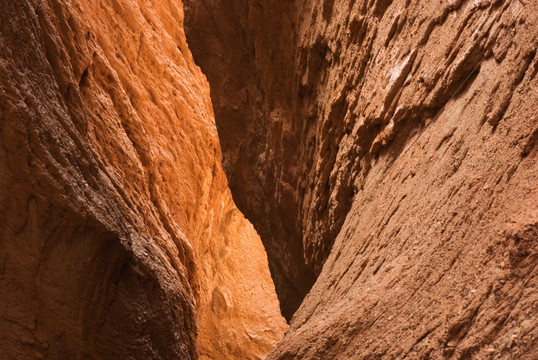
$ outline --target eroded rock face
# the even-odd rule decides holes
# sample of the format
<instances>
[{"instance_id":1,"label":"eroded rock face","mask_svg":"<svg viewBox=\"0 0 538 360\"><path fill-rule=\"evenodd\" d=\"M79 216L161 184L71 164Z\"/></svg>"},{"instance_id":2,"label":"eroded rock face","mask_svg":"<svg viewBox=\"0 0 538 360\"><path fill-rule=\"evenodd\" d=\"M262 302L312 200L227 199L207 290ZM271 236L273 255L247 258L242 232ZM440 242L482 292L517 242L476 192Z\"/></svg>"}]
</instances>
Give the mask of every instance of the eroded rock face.
<instances>
[{"instance_id":1,"label":"eroded rock face","mask_svg":"<svg viewBox=\"0 0 538 360\"><path fill-rule=\"evenodd\" d=\"M290 319L303 300L291 323L291 329L269 359L421 358L537 357L537 318L538 168L537 163L538 43L538 3L527 1L402 1L274 0L197 2L186 0L186 30L196 60L208 77L224 156L224 164L236 202L260 233L268 252L270 266L284 315Z\"/></svg>"},{"instance_id":2,"label":"eroded rock face","mask_svg":"<svg viewBox=\"0 0 538 360\"><path fill-rule=\"evenodd\" d=\"M280 314L263 247L256 233L234 205L220 163L220 151L206 79L192 60L183 31L183 15L181 2L91 1L87 2L7 0L0 3L0 251L0 345L3 357L17 359L117 358L128 359L197 359L241 359L260 358L267 354L287 327Z\"/></svg>"}]
</instances>

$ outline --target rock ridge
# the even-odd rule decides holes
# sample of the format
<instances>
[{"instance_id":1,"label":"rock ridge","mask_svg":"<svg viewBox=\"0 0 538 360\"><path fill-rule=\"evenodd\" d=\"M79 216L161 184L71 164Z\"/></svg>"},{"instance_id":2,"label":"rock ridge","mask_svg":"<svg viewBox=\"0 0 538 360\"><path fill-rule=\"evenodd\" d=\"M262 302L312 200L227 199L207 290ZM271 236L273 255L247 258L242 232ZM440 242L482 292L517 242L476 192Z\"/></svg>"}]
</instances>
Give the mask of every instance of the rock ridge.
<instances>
[{"instance_id":1,"label":"rock ridge","mask_svg":"<svg viewBox=\"0 0 538 360\"><path fill-rule=\"evenodd\" d=\"M206 79L194 63L183 32L183 11L181 2L90 1L52 0L40 1L8 0L0 2L0 245L0 357L8 359L119 359L261 359L271 350L287 326L280 314L263 247L256 232L234 205L220 162L221 153Z\"/></svg>"},{"instance_id":2,"label":"rock ridge","mask_svg":"<svg viewBox=\"0 0 538 360\"><path fill-rule=\"evenodd\" d=\"M269 359L458 358L536 358L536 269L536 207L537 199L536 132L538 7L529 1L347 1L331 0L278 2L273 0L199 2L186 0L186 30L195 59L209 79L225 167L235 201L260 233L268 254L270 267L285 318L291 319L291 328Z\"/></svg>"}]
</instances>

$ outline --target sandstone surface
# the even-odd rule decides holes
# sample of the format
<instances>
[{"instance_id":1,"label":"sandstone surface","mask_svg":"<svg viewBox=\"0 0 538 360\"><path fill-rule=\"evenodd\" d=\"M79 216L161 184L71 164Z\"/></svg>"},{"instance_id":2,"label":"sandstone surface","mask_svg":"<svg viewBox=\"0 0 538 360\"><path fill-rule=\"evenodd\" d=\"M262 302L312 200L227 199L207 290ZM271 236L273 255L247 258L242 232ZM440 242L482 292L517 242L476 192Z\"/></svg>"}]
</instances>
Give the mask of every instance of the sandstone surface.
<instances>
[{"instance_id":1,"label":"sandstone surface","mask_svg":"<svg viewBox=\"0 0 538 360\"><path fill-rule=\"evenodd\" d=\"M4 0L0 2L0 234L0 359L196 359L260 359L268 353L287 327L280 313L263 246L251 225L235 207L220 162L220 152L207 81L193 61L183 33L183 11L181 2L113 0L78 1L64 0Z\"/></svg>"},{"instance_id":2,"label":"sandstone surface","mask_svg":"<svg viewBox=\"0 0 538 360\"><path fill-rule=\"evenodd\" d=\"M538 2L527 0L210 0L185 0L187 41L183 29L184 15L182 2L117 0L2 0L0 8L0 359L261 359L272 350L267 359L538 359ZM276 294L290 329L280 315Z\"/></svg>"},{"instance_id":3,"label":"sandstone surface","mask_svg":"<svg viewBox=\"0 0 538 360\"><path fill-rule=\"evenodd\" d=\"M538 359L538 156L536 143L538 136L538 3L534 1L466 0L462 1L388 0L266 0L204 1L186 0L186 33L196 61L208 77L223 152L224 166L235 201L259 232L268 253L269 263L284 316L291 320L291 328L268 359L499 358Z\"/></svg>"}]
</instances>

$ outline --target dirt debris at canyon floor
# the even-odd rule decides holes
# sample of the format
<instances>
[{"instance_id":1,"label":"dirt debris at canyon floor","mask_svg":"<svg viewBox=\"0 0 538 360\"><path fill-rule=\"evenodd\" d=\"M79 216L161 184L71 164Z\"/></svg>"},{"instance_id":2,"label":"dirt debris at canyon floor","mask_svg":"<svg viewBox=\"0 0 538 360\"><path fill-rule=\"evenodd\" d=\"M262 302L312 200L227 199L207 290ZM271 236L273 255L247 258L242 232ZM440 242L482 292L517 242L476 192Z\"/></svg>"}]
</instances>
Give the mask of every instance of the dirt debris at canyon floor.
<instances>
[{"instance_id":1,"label":"dirt debris at canyon floor","mask_svg":"<svg viewBox=\"0 0 538 360\"><path fill-rule=\"evenodd\" d=\"M0 8L0 358L13 359L281 359L538 359L538 2L515 0L218 0L148 1L2 0Z\"/></svg>"}]
</instances>

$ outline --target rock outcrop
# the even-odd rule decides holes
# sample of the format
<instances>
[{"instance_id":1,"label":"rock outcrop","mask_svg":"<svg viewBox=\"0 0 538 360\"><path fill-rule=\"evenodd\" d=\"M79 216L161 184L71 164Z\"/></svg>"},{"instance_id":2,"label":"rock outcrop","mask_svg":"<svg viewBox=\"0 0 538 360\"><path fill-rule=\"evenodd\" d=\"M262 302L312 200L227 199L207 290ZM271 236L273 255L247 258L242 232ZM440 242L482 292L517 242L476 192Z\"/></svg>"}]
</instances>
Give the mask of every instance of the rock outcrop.
<instances>
[{"instance_id":1,"label":"rock outcrop","mask_svg":"<svg viewBox=\"0 0 538 360\"><path fill-rule=\"evenodd\" d=\"M477 358L538 359L538 75L538 2L526 0L290 0L185 0L189 44L202 71L196 65L184 38L182 2L152 1L3 0L0 4L0 327L2 359L261 359L270 352L268 359ZM290 329L279 313L277 297Z\"/></svg>"},{"instance_id":2,"label":"rock outcrop","mask_svg":"<svg viewBox=\"0 0 538 360\"><path fill-rule=\"evenodd\" d=\"M538 3L531 1L316 0L186 1L186 31L195 59L208 78L223 152L224 165L236 203L259 231L268 253L269 263L284 315L291 320L291 328L269 359L511 358L531 359L538 358L538 205L537 119L538 87Z\"/></svg>"},{"instance_id":3,"label":"rock outcrop","mask_svg":"<svg viewBox=\"0 0 538 360\"><path fill-rule=\"evenodd\" d=\"M251 359L261 358L269 352L285 329L268 269L264 249L252 226L235 207L220 162L221 156L207 82L192 58L183 33L182 3L165 1L139 2L123 0L82 2L66 0L7 0L0 2L0 240L0 358L5 359L196 359Z\"/></svg>"}]
</instances>

